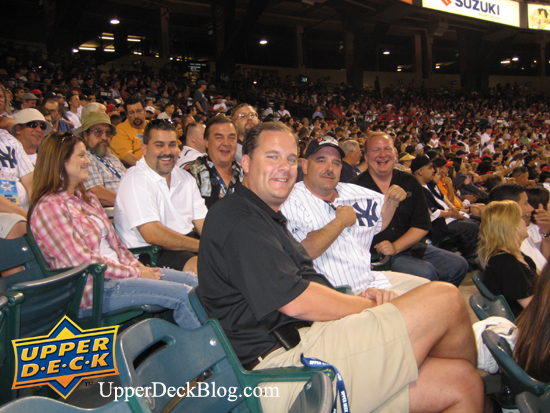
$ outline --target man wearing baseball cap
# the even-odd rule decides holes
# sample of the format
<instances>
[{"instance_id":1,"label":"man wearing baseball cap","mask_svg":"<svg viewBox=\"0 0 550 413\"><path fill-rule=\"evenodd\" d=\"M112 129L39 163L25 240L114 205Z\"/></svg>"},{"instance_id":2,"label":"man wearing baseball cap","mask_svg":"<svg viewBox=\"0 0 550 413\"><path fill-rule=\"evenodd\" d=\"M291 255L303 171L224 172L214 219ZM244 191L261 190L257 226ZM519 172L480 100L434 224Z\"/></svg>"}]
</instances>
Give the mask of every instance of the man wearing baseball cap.
<instances>
[{"instance_id":1,"label":"man wearing baseball cap","mask_svg":"<svg viewBox=\"0 0 550 413\"><path fill-rule=\"evenodd\" d=\"M20 141L26 154L27 154L33 165L36 163L37 155L37 151L44 138L50 133L52 126L37 109L29 108L17 112L14 116L14 124L11 128L10 133Z\"/></svg>"},{"instance_id":2,"label":"man wearing baseball cap","mask_svg":"<svg viewBox=\"0 0 550 413\"><path fill-rule=\"evenodd\" d=\"M126 170L120 160L110 152L111 139L116 133L115 127L111 124L110 117L105 113L101 111L93 111L84 116L81 127L75 130L75 134L85 139L88 153L88 157L91 163L88 167L88 178L84 183L85 188L97 196L103 206L114 206L116 194L121 177L125 174Z\"/></svg>"},{"instance_id":3,"label":"man wearing baseball cap","mask_svg":"<svg viewBox=\"0 0 550 413\"><path fill-rule=\"evenodd\" d=\"M34 107L37 105L38 97L31 93L25 93L22 98L22 103L21 110Z\"/></svg>"},{"instance_id":4,"label":"man wearing baseball cap","mask_svg":"<svg viewBox=\"0 0 550 413\"><path fill-rule=\"evenodd\" d=\"M312 259L315 269L326 276L334 286L349 285L356 295L370 288L385 289L394 289L404 292L428 282L423 278L401 273L371 271L371 262L370 249L374 235L384 229L391 220L400 201L406 198L406 192L394 184L385 196L369 189L346 183L339 183L344 154L336 139L329 136L311 140L301 165L305 176L303 182L296 183L288 199L281 207L281 211L287 219L287 227L295 239L302 244Z\"/></svg>"}]
</instances>

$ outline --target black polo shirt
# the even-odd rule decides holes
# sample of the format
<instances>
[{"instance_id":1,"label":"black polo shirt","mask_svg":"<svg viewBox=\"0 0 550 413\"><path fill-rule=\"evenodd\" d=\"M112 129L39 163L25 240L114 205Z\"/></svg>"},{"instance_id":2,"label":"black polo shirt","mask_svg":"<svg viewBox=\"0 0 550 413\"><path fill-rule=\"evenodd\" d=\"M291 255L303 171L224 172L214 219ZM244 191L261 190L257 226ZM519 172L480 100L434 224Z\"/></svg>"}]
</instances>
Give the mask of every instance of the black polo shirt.
<instances>
[{"instance_id":1,"label":"black polo shirt","mask_svg":"<svg viewBox=\"0 0 550 413\"><path fill-rule=\"evenodd\" d=\"M411 174L394 169L390 186L397 185L407 192L407 198L401 202L394 215L392 220L386 229L375 236L371 246L373 246L382 241L386 240L393 242L400 238L412 227L428 231L432 229L428 206L423 192L423 188L415 177ZM367 170L352 180L351 183L359 185L381 193L382 192Z\"/></svg>"},{"instance_id":2,"label":"black polo shirt","mask_svg":"<svg viewBox=\"0 0 550 413\"><path fill-rule=\"evenodd\" d=\"M280 212L276 213L255 194L243 185L237 185L234 194L225 197L213 205L206 217L201 236L198 263L199 282L202 301L207 314L218 319L242 363L246 364L272 348L277 341L271 332L277 327L297 320L283 314L277 310L292 301L305 291L311 280L332 288L328 280L314 270L312 260L301 245L291 236L286 227L286 220Z\"/></svg>"}]
</instances>

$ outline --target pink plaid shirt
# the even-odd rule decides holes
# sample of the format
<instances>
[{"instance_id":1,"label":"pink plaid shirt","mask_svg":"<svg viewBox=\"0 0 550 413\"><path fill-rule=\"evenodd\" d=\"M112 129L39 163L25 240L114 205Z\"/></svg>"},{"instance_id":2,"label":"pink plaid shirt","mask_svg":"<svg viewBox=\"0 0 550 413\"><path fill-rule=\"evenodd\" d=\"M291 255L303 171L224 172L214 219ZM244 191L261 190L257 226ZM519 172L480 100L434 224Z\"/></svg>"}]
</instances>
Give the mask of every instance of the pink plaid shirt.
<instances>
[{"instance_id":1,"label":"pink plaid shirt","mask_svg":"<svg viewBox=\"0 0 550 413\"><path fill-rule=\"evenodd\" d=\"M125 244L121 242L99 201L95 195L89 192L90 204L86 203L78 191L74 195L64 192L48 194L38 202L32 214L30 222L33 234L48 263L52 268L57 269L77 266L84 262L93 263L107 263L106 278L119 278L140 277L140 271L136 266L141 264L128 250ZM100 248L102 229L98 223L91 216L98 218L103 224L107 230L107 240L112 249L118 254L118 261L100 255ZM92 306L93 290L92 277L88 277L81 306L87 309Z\"/></svg>"}]
</instances>

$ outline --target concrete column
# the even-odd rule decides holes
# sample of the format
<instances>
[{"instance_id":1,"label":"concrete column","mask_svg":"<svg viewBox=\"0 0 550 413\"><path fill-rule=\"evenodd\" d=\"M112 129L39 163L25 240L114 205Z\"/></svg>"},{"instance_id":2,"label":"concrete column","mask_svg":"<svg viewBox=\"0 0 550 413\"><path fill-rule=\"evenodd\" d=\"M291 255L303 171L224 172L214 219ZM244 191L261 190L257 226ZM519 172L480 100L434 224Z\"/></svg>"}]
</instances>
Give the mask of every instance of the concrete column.
<instances>
[{"instance_id":1,"label":"concrete column","mask_svg":"<svg viewBox=\"0 0 550 413\"><path fill-rule=\"evenodd\" d=\"M296 37L296 43L297 63L297 67L301 70L305 68L304 58L303 45L303 33L304 31L303 26L297 26L296 29L295 33Z\"/></svg>"},{"instance_id":2,"label":"concrete column","mask_svg":"<svg viewBox=\"0 0 550 413\"><path fill-rule=\"evenodd\" d=\"M539 63L538 61L539 76L544 77L546 76L546 54L545 52L547 43L545 42L547 41L544 41L539 44L540 47L539 52Z\"/></svg>"},{"instance_id":3,"label":"concrete column","mask_svg":"<svg viewBox=\"0 0 550 413\"><path fill-rule=\"evenodd\" d=\"M423 72L422 71L422 35L421 33L417 33L414 37L414 59L415 73L417 76L421 76Z\"/></svg>"},{"instance_id":4,"label":"concrete column","mask_svg":"<svg viewBox=\"0 0 550 413\"><path fill-rule=\"evenodd\" d=\"M167 8L161 6L160 11L161 16L160 19L161 38L160 53L160 58L168 58L170 54L170 46L169 23L169 12Z\"/></svg>"}]
</instances>

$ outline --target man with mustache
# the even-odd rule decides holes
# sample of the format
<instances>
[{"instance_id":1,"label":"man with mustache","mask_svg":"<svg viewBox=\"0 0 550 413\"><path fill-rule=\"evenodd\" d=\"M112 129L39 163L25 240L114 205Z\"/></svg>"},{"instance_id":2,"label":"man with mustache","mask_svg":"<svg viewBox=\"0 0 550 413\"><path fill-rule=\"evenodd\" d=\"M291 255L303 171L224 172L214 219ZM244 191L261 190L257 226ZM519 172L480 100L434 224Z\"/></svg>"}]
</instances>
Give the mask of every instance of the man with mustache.
<instances>
[{"instance_id":1,"label":"man with mustache","mask_svg":"<svg viewBox=\"0 0 550 413\"><path fill-rule=\"evenodd\" d=\"M136 165L137 161L143 156L141 148L142 142L140 138L143 134L146 126L148 122L145 118L145 107L141 98L136 96L130 96L124 103L124 108L127 115L127 120L117 126L116 131L117 132L111 143L111 149L114 155L118 157L124 164L130 167Z\"/></svg>"},{"instance_id":2,"label":"man with mustache","mask_svg":"<svg viewBox=\"0 0 550 413\"><path fill-rule=\"evenodd\" d=\"M209 208L220 199L229 194L233 193L236 185L242 181L243 177L241 165L234 160L237 146L237 132L234 123L227 117L223 115L218 115L210 120L206 126L205 133L206 148L208 149L208 154L198 157L195 161L184 167L187 170L195 177L202 196L205 199L206 205Z\"/></svg>"},{"instance_id":3,"label":"man with mustache","mask_svg":"<svg viewBox=\"0 0 550 413\"><path fill-rule=\"evenodd\" d=\"M399 293L410 290L428 282L426 279L392 271L382 272L370 271L371 259L370 250L373 237L387 227L400 203L406 196L405 191L396 185L391 186L386 195L355 185L339 182L343 164L344 151L335 139L328 135L311 141L306 151L302 166L304 177L303 182L296 183L288 199L281 207L281 211L287 219L287 227L295 239L300 242L313 260L314 268L326 276L333 285L338 286L348 285L356 295L370 288L392 289Z\"/></svg>"},{"instance_id":4,"label":"man with mustache","mask_svg":"<svg viewBox=\"0 0 550 413\"><path fill-rule=\"evenodd\" d=\"M130 248L147 246L153 244L163 247L158 263L158 267L167 267L179 270L197 271L196 267L199 239L207 209L193 177L185 171L175 166L178 155L177 135L173 125L163 120L153 120L145 127L142 146L143 156L122 178L119 186L115 204L114 223L121 238Z\"/></svg>"},{"instance_id":5,"label":"man with mustache","mask_svg":"<svg viewBox=\"0 0 550 413\"><path fill-rule=\"evenodd\" d=\"M122 176L126 173L126 169L118 158L111 154L110 147L112 137L116 134L116 129L111 123L110 118L106 113L98 111L94 111L85 115L82 120L82 126L75 131L75 134L84 138L86 142L88 155L91 163L88 167L88 178L84 183L85 188L96 195L103 206L114 206L117 190Z\"/></svg>"}]
</instances>

